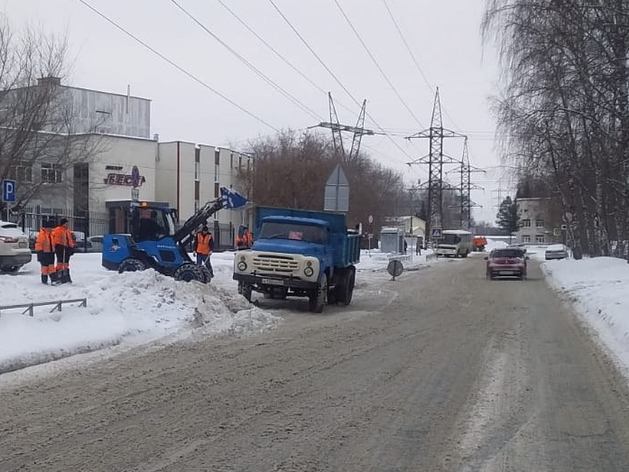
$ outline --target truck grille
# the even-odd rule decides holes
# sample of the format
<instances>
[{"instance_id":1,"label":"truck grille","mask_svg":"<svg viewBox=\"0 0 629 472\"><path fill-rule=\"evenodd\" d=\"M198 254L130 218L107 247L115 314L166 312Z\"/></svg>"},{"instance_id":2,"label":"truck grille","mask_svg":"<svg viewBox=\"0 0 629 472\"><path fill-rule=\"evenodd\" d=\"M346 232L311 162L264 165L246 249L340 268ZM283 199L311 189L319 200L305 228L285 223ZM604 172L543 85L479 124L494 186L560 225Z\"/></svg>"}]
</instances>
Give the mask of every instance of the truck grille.
<instances>
[{"instance_id":1,"label":"truck grille","mask_svg":"<svg viewBox=\"0 0 629 472\"><path fill-rule=\"evenodd\" d=\"M267 273L273 273L289 275L298 270L299 265L298 262L289 257L282 257L267 255L261 255L253 258L253 265L256 270Z\"/></svg>"}]
</instances>

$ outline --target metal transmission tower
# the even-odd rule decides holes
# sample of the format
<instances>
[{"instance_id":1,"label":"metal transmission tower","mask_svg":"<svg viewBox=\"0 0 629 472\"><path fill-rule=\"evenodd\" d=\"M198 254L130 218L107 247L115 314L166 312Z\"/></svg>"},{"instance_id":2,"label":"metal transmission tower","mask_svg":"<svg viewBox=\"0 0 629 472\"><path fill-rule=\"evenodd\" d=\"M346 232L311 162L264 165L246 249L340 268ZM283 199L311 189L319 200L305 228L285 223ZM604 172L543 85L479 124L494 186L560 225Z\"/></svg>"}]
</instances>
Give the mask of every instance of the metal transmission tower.
<instances>
[{"instance_id":1,"label":"metal transmission tower","mask_svg":"<svg viewBox=\"0 0 629 472\"><path fill-rule=\"evenodd\" d=\"M429 154L407 164L428 164L429 173L428 188L428 218L426 230L426 239L433 241L432 229L441 229L443 217L443 191L456 189L443 181L443 168L445 164L458 164L458 160L444 154L444 138L460 138L466 136L443 127L442 112L439 91L437 87L434 103L430 128L419 132L405 139L429 139Z\"/></svg>"},{"instance_id":2,"label":"metal transmission tower","mask_svg":"<svg viewBox=\"0 0 629 472\"><path fill-rule=\"evenodd\" d=\"M465 138L463 154L459 168L455 169L449 172L460 172L460 228L463 229L469 230L471 226L471 209L480 206L471 200L471 191L474 189L483 189L479 186L471 183L471 174L478 172L485 172L485 170L470 165L468 142L467 138Z\"/></svg>"},{"instance_id":3,"label":"metal transmission tower","mask_svg":"<svg viewBox=\"0 0 629 472\"><path fill-rule=\"evenodd\" d=\"M317 127L327 128L332 130L333 140L336 157L342 162L350 161L357 156L360 149L361 141L363 135L372 135L376 134L373 130L365 129L364 125L366 110L366 100L364 100L359 115L356 126L353 126L340 124L339 120L331 93L328 93L329 98L330 122L322 122L310 128ZM343 142L342 132L349 132L353 133L352 145L349 156L346 155Z\"/></svg>"}]
</instances>

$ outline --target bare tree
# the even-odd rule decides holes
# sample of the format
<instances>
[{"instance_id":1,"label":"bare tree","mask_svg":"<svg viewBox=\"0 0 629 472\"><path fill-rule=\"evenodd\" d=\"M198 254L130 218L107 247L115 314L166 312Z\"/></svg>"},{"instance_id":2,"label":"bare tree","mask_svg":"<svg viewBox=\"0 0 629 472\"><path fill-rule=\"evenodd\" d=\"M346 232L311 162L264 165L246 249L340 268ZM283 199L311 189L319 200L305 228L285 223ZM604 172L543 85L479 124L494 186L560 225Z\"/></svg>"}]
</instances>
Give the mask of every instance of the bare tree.
<instances>
[{"instance_id":1,"label":"bare tree","mask_svg":"<svg viewBox=\"0 0 629 472\"><path fill-rule=\"evenodd\" d=\"M251 143L249 152L253 157L253 167L243 175L249 194L256 204L274 206L319 210L323 209L325 183L338 163L331 140L311 132L299 134L292 131L286 131L274 137L259 140ZM367 221L370 214L374 217L374 227L382 226L387 216L397 216L409 208L402 203L407 194L401 175L375 162L364 154L360 154L350 161L344 162L343 168L350 185L350 205L348 215L348 224L352 226Z\"/></svg>"},{"instance_id":2,"label":"bare tree","mask_svg":"<svg viewBox=\"0 0 629 472\"><path fill-rule=\"evenodd\" d=\"M22 208L32 199L40 196L51 197L60 192L58 183L62 180L65 187L72 184L75 164L87 162L102 150L102 143L98 136L91 133L74 133L75 111L66 88L60 86L60 80L67 75L67 39L46 34L40 29L28 27L19 33L15 33L6 19L0 19L0 179L10 178L18 182L17 202L12 208L13 212Z\"/></svg>"},{"instance_id":3,"label":"bare tree","mask_svg":"<svg viewBox=\"0 0 629 472\"><path fill-rule=\"evenodd\" d=\"M495 101L505 157L549 180L552 184L553 194L558 196L575 256L621 253L629 240L628 202L629 138L628 74L626 59L629 53L629 2L625 0L560 0L552 2L537 0L489 0L483 25L486 40L492 32L499 45L505 78L502 95Z\"/></svg>"}]
</instances>

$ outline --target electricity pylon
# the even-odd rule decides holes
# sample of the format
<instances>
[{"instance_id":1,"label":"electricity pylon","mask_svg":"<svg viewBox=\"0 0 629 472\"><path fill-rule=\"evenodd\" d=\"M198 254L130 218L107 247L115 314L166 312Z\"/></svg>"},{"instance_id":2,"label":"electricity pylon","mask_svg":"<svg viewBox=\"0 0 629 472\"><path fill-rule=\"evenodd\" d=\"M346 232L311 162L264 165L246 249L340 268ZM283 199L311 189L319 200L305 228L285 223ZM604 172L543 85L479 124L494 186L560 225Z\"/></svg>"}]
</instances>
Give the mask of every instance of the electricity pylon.
<instances>
[{"instance_id":1,"label":"electricity pylon","mask_svg":"<svg viewBox=\"0 0 629 472\"><path fill-rule=\"evenodd\" d=\"M460 173L460 201L460 217L459 224L461 229L469 230L471 226L471 209L480 206L471 200L471 190L483 188L471 182L471 173L485 172L485 170L470 165L468 141L465 137L463 153L459 167L451 170L450 172L456 172Z\"/></svg>"},{"instance_id":2,"label":"electricity pylon","mask_svg":"<svg viewBox=\"0 0 629 472\"><path fill-rule=\"evenodd\" d=\"M361 110L359 114L356 126L344 125L340 124L331 93L328 93L330 114L330 122L322 122L314 126L331 129L332 131L335 154L338 160L342 162L347 162L351 161L358 155L363 135L375 135L374 131L369 129L364 128L366 104L366 100L364 100ZM344 148L343 141L342 132L349 132L353 133L352 143L349 156L347 156Z\"/></svg>"},{"instance_id":3,"label":"electricity pylon","mask_svg":"<svg viewBox=\"0 0 629 472\"><path fill-rule=\"evenodd\" d=\"M458 164L458 160L444 154L444 138L466 138L461 134L443 127L442 111L439 92L437 87L434 103L430 128L426 129L406 138L407 139L429 139L429 154L408 163L408 165L421 164L427 164L429 169L428 192L428 219L426 227L426 238L432 242L432 229L442 229L443 211L443 191L456 189L443 181L445 164Z\"/></svg>"}]
</instances>

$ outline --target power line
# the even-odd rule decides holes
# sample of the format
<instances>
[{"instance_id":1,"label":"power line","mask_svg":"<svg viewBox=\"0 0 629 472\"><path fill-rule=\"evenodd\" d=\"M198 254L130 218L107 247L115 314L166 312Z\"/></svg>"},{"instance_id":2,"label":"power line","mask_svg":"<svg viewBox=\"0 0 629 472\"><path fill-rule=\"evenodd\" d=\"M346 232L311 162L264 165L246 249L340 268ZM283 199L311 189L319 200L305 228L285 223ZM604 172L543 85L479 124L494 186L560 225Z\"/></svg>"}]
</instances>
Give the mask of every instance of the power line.
<instances>
[{"instance_id":1,"label":"power line","mask_svg":"<svg viewBox=\"0 0 629 472\"><path fill-rule=\"evenodd\" d=\"M407 104L380 65L366 44L341 6L338 0L333 0L342 15L369 56L376 67L402 104L413 118L414 118L421 129L423 126L415 114Z\"/></svg>"},{"instance_id":2,"label":"power line","mask_svg":"<svg viewBox=\"0 0 629 472\"><path fill-rule=\"evenodd\" d=\"M187 16L238 59L263 80L274 88L287 99L314 118L322 120L322 117L306 105L283 88L272 79L262 72L243 56L222 40L204 24L193 15L175 0L169 0Z\"/></svg>"},{"instance_id":3,"label":"power line","mask_svg":"<svg viewBox=\"0 0 629 472\"><path fill-rule=\"evenodd\" d=\"M419 63L416 57L406 39L395 17L386 0L382 0L393 23L400 37L404 44L406 49L411 57L414 64L425 83L433 95L435 92L434 88L431 84ZM444 112L453 124L455 128L461 129L452 118L446 109L444 108Z\"/></svg>"},{"instance_id":4,"label":"power line","mask_svg":"<svg viewBox=\"0 0 629 472\"><path fill-rule=\"evenodd\" d=\"M269 43L263 38L252 28L222 0L215 0L223 7L241 24L264 45L276 55L281 60L309 83L316 89L323 94L327 95L327 92L287 59ZM348 111L353 113L354 111L337 100L335 102Z\"/></svg>"},{"instance_id":5,"label":"power line","mask_svg":"<svg viewBox=\"0 0 629 472\"><path fill-rule=\"evenodd\" d=\"M222 93L218 91L203 81L156 50L108 17L89 4L84 0L76 0L78 1L119 30L165 61L190 78L240 110L261 123L277 132L281 131L276 128L263 119L243 107Z\"/></svg>"},{"instance_id":6,"label":"power line","mask_svg":"<svg viewBox=\"0 0 629 472\"><path fill-rule=\"evenodd\" d=\"M287 17L286 17L273 0L268 0L278 13L284 20L291 29L298 37L301 41L315 57L322 66L333 78L337 83L354 102L359 106L361 106L360 102L358 101L319 56L305 39L293 25ZM409 158L413 159L391 136L387 136L398 149ZM376 126L376 127L382 131L382 128L368 112L367 116Z\"/></svg>"}]
</instances>

